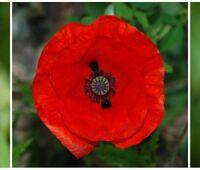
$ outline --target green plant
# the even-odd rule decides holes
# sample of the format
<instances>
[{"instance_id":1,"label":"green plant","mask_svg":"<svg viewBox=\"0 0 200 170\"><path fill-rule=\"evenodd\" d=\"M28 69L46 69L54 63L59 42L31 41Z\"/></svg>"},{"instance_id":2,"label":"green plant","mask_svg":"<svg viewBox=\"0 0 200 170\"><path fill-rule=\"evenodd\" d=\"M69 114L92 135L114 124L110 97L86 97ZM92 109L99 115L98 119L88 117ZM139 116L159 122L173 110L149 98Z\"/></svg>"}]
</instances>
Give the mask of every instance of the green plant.
<instances>
[{"instance_id":1,"label":"green plant","mask_svg":"<svg viewBox=\"0 0 200 170\"><path fill-rule=\"evenodd\" d=\"M0 89L1 93L0 98L0 145L0 152L1 150L0 157L0 167L8 167L9 165L9 137L9 109L10 104L9 101L10 100L9 95L9 49L10 51L9 44L9 3L0 3L0 57L0 74L1 72L0 81Z\"/></svg>"}]
</instances>

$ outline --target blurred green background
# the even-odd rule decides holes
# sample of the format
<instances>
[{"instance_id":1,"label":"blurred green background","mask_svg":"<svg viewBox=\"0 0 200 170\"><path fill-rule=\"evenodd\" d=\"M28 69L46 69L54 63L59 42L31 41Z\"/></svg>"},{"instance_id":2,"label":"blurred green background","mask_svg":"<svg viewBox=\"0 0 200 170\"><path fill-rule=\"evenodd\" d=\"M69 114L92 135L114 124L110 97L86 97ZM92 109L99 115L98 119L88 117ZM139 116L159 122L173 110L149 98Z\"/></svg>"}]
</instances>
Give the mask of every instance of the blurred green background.
<instances>
[{"instance_id":1,"label":"blurred green background","mask_svg":"<svg viewBox=\"0 0 200 170\"><path fill-rule=\"evenodd\" d=\"M8 167L9 165L9 139L10 141L9 134L9 109L10 105L9 90L9 69L10 59L9 61L10 56L9 52L10 50L9 45L10 47L10 39L9 32L10 34L10 29L9 25L10 21L9 12L10 14L9 7L9 3L0 3L0 167Z\"/></svg>"},{"instance_id":2,"label":"blurred green background","mask_svg":"<svg viewBox=\"0 0 200 170\"><path fill-rule=\"evenodd\" d=\"M187 66L187 3L121 3L14 3L13 10L13 94L14 98L13 107L13 125L14 129L13 140L14 145L13 154L14 166L47 167L72 167L76 166L83 167L152 167L156 166L169 167L173 166L180 167L187 166ZM69 22L80 22L84 24L89 24L97 17L104 14L116 15L147 34L157 45L163 56L166 70L165 82L166 106L166 114L162 123L154 133L140 145L124 150L119 150L109 143L102 142L92 153L85 157L78 160L66 149L59 142L39 120L33 102L31 92L31 85L39 55L44 45L54 33L58 31L60 27Z\"/></svg>"},{"instance_id":3,"label":"blurred green background","mask_svg":"<svg viewBox=\"0 0 200 170\"><path fill-rule=\"evenodd\" d=\"M200 83L200 55L200 51L199 47L200 39L199 29L200 25L200 3L191 3L191 75L191 125L191 166L200 166L200 144L199 146L200 140L200 113L199 115L200 107L200 97L199 99L200 93L199 87Z\"/></svg>"}]
</instances>

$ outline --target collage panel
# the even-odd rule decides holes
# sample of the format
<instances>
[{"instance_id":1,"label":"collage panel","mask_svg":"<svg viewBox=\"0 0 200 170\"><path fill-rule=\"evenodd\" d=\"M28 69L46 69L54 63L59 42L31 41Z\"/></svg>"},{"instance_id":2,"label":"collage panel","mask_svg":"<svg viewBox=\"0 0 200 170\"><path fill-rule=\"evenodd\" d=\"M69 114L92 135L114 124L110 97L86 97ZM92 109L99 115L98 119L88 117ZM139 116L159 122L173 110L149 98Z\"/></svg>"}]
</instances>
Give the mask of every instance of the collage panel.
<instances>
[{"instance_id":1,"label":"collage panel","mask_svg":"<svg viewBox=\"0 0 200 170\"><path fill-rule=\"evenodd\" d=\"M11 4L7 3L0 2L0 168L3 167L9 167L10 165L10 160L9 162L10 156L10 144L9 146L10 140L10 121L9 117L10 109L10 25L9 27L10 21L10 5Z\"/></svg>"},{"instance_id":2,"label":"collage panel","mask_svg":"<svg viewBox=\"0 0 200 170\"><path fill-rule=\"evenodd\" d=\"M199 47L200 37L199 33L200 19L199 21L200 13L200 4L199 2L197 3L191 3L191 53L191 58L190 56L191 62L190 70L191 80L191 124L191 138L190 136L191 142L191 167L200 167L200 148L199 144L200 140L200 133L199 129L200 125L200 118L199 111L200 107L199 105L200 101L199 97L200 93L199 89L200 77L199 71L200 71L199 67L200 61L199 55L200 55Z\"/></svg>"},{"instance_id":3,"label":"collage panel","mask_svg":"<svg viewBox=\"0 0 200 170\"><path fill-rule=\"evenodd\" d=\"M184 167L188 167L187 100L187 72L188 56L187 41L188 33L187 26L188 8L187 3L171 2L162 3L130 2L97 3L81 2L50 3L28 2L13 2L13 67L13 167ZM99 68L108 71L112 70L111 74L99 72ZM90 84L84 84L84 78L89 79ZM129 124L128 119L131 119L134 123ZM148 85L143 85L144 78ZM97 113L105 117L97 117ZM86 77L92 73L92 77ZM116 93L110 93L111 89ZM104 99L104 93L108 96Z\"/></svg>"}]
</instances>

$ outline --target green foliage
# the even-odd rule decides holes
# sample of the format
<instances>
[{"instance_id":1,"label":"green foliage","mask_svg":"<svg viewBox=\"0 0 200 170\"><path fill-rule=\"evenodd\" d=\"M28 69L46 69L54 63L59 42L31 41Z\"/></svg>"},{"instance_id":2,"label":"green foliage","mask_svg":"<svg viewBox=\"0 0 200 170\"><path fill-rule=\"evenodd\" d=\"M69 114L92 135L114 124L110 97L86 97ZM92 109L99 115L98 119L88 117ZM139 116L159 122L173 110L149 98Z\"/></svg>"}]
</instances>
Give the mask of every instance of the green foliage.
<instances>
[{"instance_id":1,"label":"green foliage","mask_svg":"<svg viewBox=\"0 0 200 170\"><path fill-rule=\"evenodd\" d=\"M0 47L1 48L0 53L1 58L0 62L1 66L5 67L5 68L8 74L9 72L9 53L10 49L9 47L10 43L9 32L10 27L9 26L9 3L0 3L0 35L1 33L0 38L1 42Z\"/></svg>"},{"instance_id":2,"label":"green foliage","mask_svg":"<svg viewBox=\"0 0 200 170\"><path fill-rule=\"evenodd\" d=\"M20 87L20 92L21 92L23 96L23 100L24 104L28 105L29 106L33 106L33 100L32 95L31 86L30 86L26 84L22 84Z\"/></svg>"},{"instance_id":3,"label":"green foliage","mask_svg":"<svg viewBox=\"0 0 200 170\"><path fill-rule=\"evenodd\" d=\"M175 28L170 30L168 33L167 35L166 33L166 38L163 38L163 40L161 40L160 44L160 48L164 53L166 50L170 50L168 49L172 50L172 52L182 47L180 46L181 44L184 40L184 28L181 26L179 26Z\"/></svg>"},{"instance_id":4,"label":"green foliage","mask_svg":"<svg viewBox=\"0 0 200 170\"><path fill-rule=\"evenodd\" d=\"M164 65L166 73L173 73L173 67L170 65L166 63L164 63Z\"/></svg>"},{"instance_id":5,"label":"green foliage","mask_svg":"<svg viewBox=\"0 0 200 170\"><path fill-rule=\"evenodd\" d=\"M82 159L87 162L87 166L93 166L93 162L91 160L96 158L97 159L101 161L106 163L106 166L113 167L153 167L157 165L153 162L155 162L157 145L158 143L158 132L156 132L150 137L149 142L145 141L137 147L134 147L123 150L118 149L111 144L107 143L101 143L95 150L93 154L90 154Z\"/></svg>"},{"instance_id":6,"label":"green foliage","mask_svg":"<svg viewBox=\"0 0 200 170\"><path fill-rule=\"evenodd\" d=\"M81 23L86 24L84 25L91 24L94 20L95 18L90 16L85 16L87 17L83 17L81 20Z\"/></svg>"},{"instance_id":7,"label":"green foliage","mask_svg":"<svg viewBox=\"0 0 200 170\"><path fill-rule=\"evenodd\" d=\"M20 160L27 151L32 154L27 166L90 166L97 167L101 166L108 167L143 167L166 166L187 166L187 138L187 134L181 135L187 125L184 122L177 125L177 121L184 119L185 114L187 107L187 33L186 29L187 19L187 3L146 3L116 2L114 3L80 3L81 9L78 14L75 9L75 13L67 14L62 24L66 24L66 22L80 22L84 24L91 24L96 17L104 14L117 16L148 35L158 47L163 57L166 72L165 81L165 91L166 97L165 116L161 126L150 137L140 144L124 150L120 150L109 143L103 142L90 154L80 160L75 159L50 133L41 123L35 114L29 114L33 112L33 102L31 98L31 91L30 86L31 82L20 83L16 82L16 91L21 93L20 100L26 108L21 113L21 110L15 110L15 123L17 119L26 115L35 123L29 130L30 136L34 139L34 143L29 147L24 147L24 144L14 140L14 149L18 145L25 149L19 154L14 151L14 156L17 161L18 166L20 166ZM173 126L177 131L175 135L169 130ZM38 44L39 48L44 44ZM48 35L52 35L51 31ZM181 162L179 165L177 162ZM178 144L176 143L178 139Z\"/></svg>"},{"instance_id":8,"label":"green foliage","mask_svg":"<svg viewBox=\"0 0 200 170\"><path fill-rule=\"evenodd\" d=\"M139 23L143 26L144 29L147 29L149 25L149 23L146 15L145 12L138 11L134 11L134 15Z\"/></svg>"},{"instance_id":9,"label":"green foliage","mask_svg":"<svg viewBox=\"0 0 200 170\"><path fill-rule=\"evenodd\" d=\"M9 3L0 3L0 89L1 93L0 98L0 167L8 167L9 165L9 99L9 49Z\"/></svg>"},{"instance_id":10,"label":"green foliage","mask_svg":"<svg viewBox=\"0 0 200 170\"><path fill-rule=\"evenodd\" d=\"M29 139L25 141L18 144L15 144L13 152L13 162L14 166L16 166L18 161L21 157L31 144L32 143L32 139Z\"/></svg>"},{"instance_id":11,"label":"green foliage","mask_svg":"<svg viewBox=\"0 0 200 170\"><path fill-rule=\"evenodd\" d=\"M200 133L199 129L200 121L200 116L199 112L200 108L200 92L199 88L200 80L200 56L199 58L200 52L199 48L200 36L199 32L200 22L199 18L200 16L200 12L199 14L200 8L200 3L191 3L191 166L195 167L200 166L200 144L199 146L200 140Z\"/></svg>"},{"instance_id":12,"label":"green foliage","mask_svg":"<svg viewBox=\"0 0 200 170\"><path fill-rule=\"evenodd\" d=\"M132 21L133 17L133 11L129 6L129 5L125 3L120 2L118 3L114 3L115 8L115 12L116 16L121 17L119 18L123 18L129 21Z\"/></svg>"},{"instance_id":13,"label":"green foliage","mask_svg":"<svg viewBox=\"0 0 200 170\"><path fill-rule=\"evenodd\" d=\"M0 96L0 133L0 152L1 150L0 157L0 167L8 167L9 165L9 83L7 75L5 71L1 67L0 71L2 75L0 77L0 91L2 92Z\"/></svg>"},{"instance_id":14,"label":"green foliage","mask_svg":"<svg viewBox=\"0 0 200 170\"><path fill-rule=\"evenodd\" d=\"M95 18L103 14L105 10L106 6L107 8L108 3L84 3L85 10L84 11L86 15L87 16L91 16Z\"/></svg>"},{"instance_id":15,"label":"green foliage","mask_svg":"<svg viewBox=\"0 0 200 170\"><path fill-rule=\"evenodd\" d=\"M162 3L161 5L161 9L163 12L164 13L175 15L180 14L183 12L183 6L179 3Z\"/></svg>"},{"instance_id":16,"label":"green foliage","mask_svg":"<svg viewBox=\"0 0 200 170\"><path fill-rule=\"evenodd\" d=\"M139 10L147 11L147 12L152 10L156 7L159 6L155 3L147 3L140 2L136 3L131 3L131 4L134 10L135 8Z\"/></svg>"}]
</instances>

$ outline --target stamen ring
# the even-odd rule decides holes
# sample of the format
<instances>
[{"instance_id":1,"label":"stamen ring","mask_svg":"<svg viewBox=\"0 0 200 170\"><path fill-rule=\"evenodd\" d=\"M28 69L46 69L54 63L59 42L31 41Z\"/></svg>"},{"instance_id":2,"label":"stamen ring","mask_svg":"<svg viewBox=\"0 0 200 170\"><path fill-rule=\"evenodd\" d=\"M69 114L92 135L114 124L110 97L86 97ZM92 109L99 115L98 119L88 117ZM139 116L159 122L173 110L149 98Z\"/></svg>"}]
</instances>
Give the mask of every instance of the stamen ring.
<instances>
[{"instance_id":1,"label":"stamen ring","mask_svg":"<svg viewBox=\"0 0 200 170\"><path fill-rule=\"evenodd\" d=\"M101 96L107 94L109 91L110 86L109 83L108 79L107 79L103 76L99 76L95 77L92 81L91 86L92 90L96 95L100 95Z\"/></svg>"}]
</instances>

